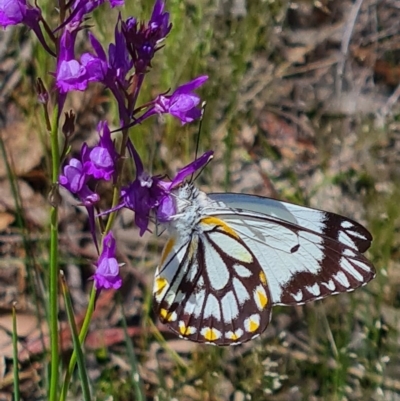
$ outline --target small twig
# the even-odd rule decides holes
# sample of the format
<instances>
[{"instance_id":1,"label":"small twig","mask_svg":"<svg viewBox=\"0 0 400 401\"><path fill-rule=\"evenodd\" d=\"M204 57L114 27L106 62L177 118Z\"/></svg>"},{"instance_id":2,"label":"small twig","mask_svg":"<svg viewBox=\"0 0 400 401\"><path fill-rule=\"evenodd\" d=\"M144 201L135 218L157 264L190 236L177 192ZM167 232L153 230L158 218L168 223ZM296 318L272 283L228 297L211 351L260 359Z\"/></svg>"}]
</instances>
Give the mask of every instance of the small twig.
<instances>
[{"instance_id":1,"label":"small twig","mask_svg":"<svg viewBox=\"0 0 400 401\"><path fill-rule=\"evenodd\" d=\"M341 55L341 59L337 65L336 74L336 96L339 97L342 91L343 75L345 65L349 48L349 46L355 23L360 9L363 2L363 0L356 0L352 7L345 29L341 44L341 50L340 48Z\"/></svg>"}]
</instances>

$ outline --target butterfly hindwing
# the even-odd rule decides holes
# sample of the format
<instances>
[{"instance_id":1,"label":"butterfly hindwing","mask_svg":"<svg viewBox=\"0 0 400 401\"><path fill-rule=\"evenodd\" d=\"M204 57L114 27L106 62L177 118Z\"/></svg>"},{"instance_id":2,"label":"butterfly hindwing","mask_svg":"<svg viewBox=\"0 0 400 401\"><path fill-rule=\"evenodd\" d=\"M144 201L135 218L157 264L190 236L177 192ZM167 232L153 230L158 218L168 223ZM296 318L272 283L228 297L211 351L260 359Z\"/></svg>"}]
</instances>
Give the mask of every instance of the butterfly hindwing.
<instances>
[{"instance_id":1,"label":"butterfly hindwing","mask_svg":"<svg viewBox=\"0 0 400 401\"><path fill-rule=\"evenodd\" d=\"M232 228L221 220L213 217L206 217L200 220L201 234L194 233L188 245L184 247L173 248L168 242L165 249L170 254L162 258L163 262L157 270L154 290L155 308L162 321L182 337L198 342L207 342L218 345L238 344L250 340L264 331L269 322L272 304L266 277L260 265L251 251Z\"/></svg>"}]
</instances>

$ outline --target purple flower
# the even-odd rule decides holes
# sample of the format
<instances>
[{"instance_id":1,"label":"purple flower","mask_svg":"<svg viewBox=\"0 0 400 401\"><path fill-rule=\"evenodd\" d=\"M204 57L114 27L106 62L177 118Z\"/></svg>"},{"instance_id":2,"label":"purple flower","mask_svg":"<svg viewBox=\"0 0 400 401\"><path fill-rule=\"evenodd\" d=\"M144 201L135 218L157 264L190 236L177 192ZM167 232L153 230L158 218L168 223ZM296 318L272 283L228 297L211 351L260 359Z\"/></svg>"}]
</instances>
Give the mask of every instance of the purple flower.
<instances>
[{"instance_id":1,"label":"purple flower","mask_svg":"<svg viewBox=\"0 0 400 401\"><path fill-rule=\"evenodd\" d=\"M81 160L74 158L71 159L69 163L64 167L63 172L59 177L59 183L79 198L83 205L87 206L91 206L99 201L99 196L88 188L87 183L90 177L85 166L85 162L89 157L89 150L86 144L83 144L81 151Z\"/></svg>"},{"instance_id":2,"label":"purple flower","mask_svg":"<svg viewBox=\"0 0 400 401\"><path fill-rule=\"evenodd\" d=\"M144 171L143 164L134 146L130 142L129 149L131 154L134 159L136 167L136 179L129 185L121 189L121 194L122 202L120 203L120 207L126 207L134 211L135 211L135 224L139 227L141 237L147 229L149 222L149 218L151 210L158 206L165 193L162 187L157 184L160 182L160 177L156 176L151 176L146 172Z\"/></svg>"},{"instance_id":3,"label":"purple flower","mask_svg":"<svg viewBox=\"0 0 400 401\"><path fill-rule=\"evenodd\" d=\"M48 46L41 30L39 22L40 22L42 18L40 7L33 7L26 2L26 0L0 0L0 26L6 27L12 25L16 25L21 23L27 26L34 31L38 39L46 51L53 56L55 56L54 51Z\"/></svg>"},{"instance_id":4,"label":"purple flower","mask_svg":"<svg viewBox=\"0 0 400 401\"><path fill-rule=\"evenodd\" d=\"M158 220L162 222L168 221L175 212L175 208L173 199L170 195L171 191L178 186L188 177L208 163L212 156L212 151L207 152L197 159L179 171L175 178L171 181L163 181L160 176L151 176L144 171L143 164L135 148L132 144L128 147L135 161L136 167L136 179L121 191L122 198L119 207L127 207L135 212L135 224L140 228L140 235L144 234L148 227L150 214L153 209L156 212Z\"/></svg>"},{"instance_id":5,"label":"purple flower","mask_svg":"<svg viewBox=\"0 0 400 401\"><path fill-rule=\"evenodd\" d=\"M4 27L11 25L16 25L22 23L32 28L36 25L41 15L41 12L39 8L32 8L31 6L27 5L26 0L0 0L0 25Z\"/></svg>"},{"instance_id":6,"label":"purple flower","mask_svg":"<svg viewBox=\"0 0 400 401\"><path fill-rule=\"evenodd\" d=\"M122 31L125 37L128 49L129 52L133 60L136 74L146 74L148 66L151 66L151 61L154 56L155 52L161 48L160 44L163 39L167 36L173 26L169 21L169 13L163 12L165 4L163 0L156 0L150 20L147 25L144 22L140 23L134 18L128 18L122 25Z\"/></svg>"},{"instance_id":7,"label":"purple flower","mask_svg":"<svg viewBox=\"0 0 400 401\"><path fill-rule=\"evenodd\" d=\"M84 167L86 174L91 175L97 179L103 179L107 181L111 179L116 169L116 165L118 158L118 154L115 148L114 143L111 138L111 134L107 122L99 122L98 129L100 140L98 146L93 147L89 152L89 160L85 162Z\"/></svg>"},{"instance_id":8,"label":"purple flower","mask_svg":"<svg viewBox=\"0 0 400 401\"><path fill-rule=\"evenodd\" d=\"M120 288L122 284L122 280L119 274L119 270L120 266L116 259L116 242L111 231L103 238L103 244L102 251L96 264L97 269L93 277L95 282L95 286L97 290L106 289L116 289Z\"/></svg>"},{"instance_id":9,"label":"purple flower","mask_svg":"<svg viewBox=\"0 0 400 401\"><path fill-rule=\"evenodd\" d=\"M153 103L153 106L148 109L138 120L138 123L149 117L156 114L161 114L168 113L177 118L181 121L182 125L189 123L201 117L201 109L197 107L201 100L199 96L193 92L196 89L202 85L208 78L208 76L201 76L180 86L169 96L163 95L159 95Z\"/></svg>"},{"instance_id":10,"label":"purple flower","mask_svg":"<svg viewBox=\"0 0 400 401\"><path fill-rule=\"evenodd\" d=\"M98 57L93 56L89 53L85 53L80 57L80 62L75 59L74 50L76 36L76 32L70 32L65 29L60 41L60 48L57 65L56 78L56 84L60 91L60 93L66 93L73 90L85 91L89 82L96 81L102 81L107 70L107 65Z\"/></svg>"},{"instance_id":11,"label":"purple flower","mask_svg":"<svg viewBox=\"0 0 400 401\"><path fill-rule=\"evenodd\" d=\"M165 2L162 0L156 0L154 5L153 10L148 26L151 29L153 37L157 44L164 39L169 33L173 25L169 23L169 13L163 13Z\"/></svg>"},{"instance_id":12,"label":"purple flower","mask_svg":"<svg viewBox=\"0 0 400 401\"><path fill-rule=\"evenodd\" d=\"M125 93L130 83L130 77L127 76L134 63L130 59L125 44L125 40L119 28L121 22L119 17L115 30L115 44L110 44L108 57L102 46L95 36L89 32L89 38L95 54L87 53L82 54L79 61L75 60L73 48L75 40L73 34L64 31L60 47L60 54L56 76L56 83L61 93L65 93L74 90L84 91L90 82L100 82L111 90L118 104L120 115L129 118L130 113L128 113L125 107Z\"/></svg>"}]
</instances>

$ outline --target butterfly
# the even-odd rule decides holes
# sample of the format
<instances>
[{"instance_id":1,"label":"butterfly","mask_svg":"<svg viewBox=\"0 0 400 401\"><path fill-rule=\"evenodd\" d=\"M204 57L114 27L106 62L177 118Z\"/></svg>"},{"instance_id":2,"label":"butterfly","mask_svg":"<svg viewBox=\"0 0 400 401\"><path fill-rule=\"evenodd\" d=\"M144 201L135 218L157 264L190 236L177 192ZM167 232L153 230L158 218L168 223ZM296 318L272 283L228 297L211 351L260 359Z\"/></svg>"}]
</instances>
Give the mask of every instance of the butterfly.
<instances>
[{"instance_id":1,"label":"butterfly","mask_svg":"<svg viewBox=\"0 0 400 401\"><path fill-rule=\"evenodd\" d=\"M160 263L156 270L153 290L154 308L160 319L182 338L197 342L219 345L236 345L250 340L261 334L267 327L271 318L271 310L273 305L299 305L334 294L351 291L369 282L375 275L375 269L363 254L370 246L372 237L366 228L354 221L336 214L259 196L229 193L206 194L187 182L172 192L176 211L166 225L170 236L163 250Z\"/></svg>"}]
</instances>

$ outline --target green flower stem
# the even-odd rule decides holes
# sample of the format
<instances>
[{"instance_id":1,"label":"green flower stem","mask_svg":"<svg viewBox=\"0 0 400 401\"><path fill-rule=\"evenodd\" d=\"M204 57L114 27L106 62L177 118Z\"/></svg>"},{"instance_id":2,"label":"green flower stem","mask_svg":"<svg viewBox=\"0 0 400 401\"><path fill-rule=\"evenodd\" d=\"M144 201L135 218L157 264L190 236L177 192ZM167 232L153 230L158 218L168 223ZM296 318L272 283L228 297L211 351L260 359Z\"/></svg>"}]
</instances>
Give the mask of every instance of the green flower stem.
<instances>
[{"instance_id":1,"label":"green flower stem","mask_svg":"<svg viewBox=\"0 0 400 401\"><path fill-rule=\"evenodd\" d=\"M64 296L65 305L72 334L74 354L77 361L80 379L81 379L83 398L86 401L90 401L91 397L90 395L89 382L87 374L82 346L83 341L81 341L78 335L78 330L75 321L74 313L71 299L68 287L64 276L62 275L61 283Z\"/></svg>"},{"instance_id":2,"label":"green flower stem","mask_svg":"<svg viewBox=\"0 0 400 401\"><path fill-rule=\"evenodd\" d=\"M50 260L49 283L50 322L51 365L51 370L49 394L49 400L53 401L57 399L58 388L59 366L58 311L58 224L58 206L53 204L50 213ZM53 191L57 184L60 166L59 149L58 130L59 124L58 107L55 107L53 112L52 121L52 125L50 134L51 138L52 170L52 181Z\"/></svg>"},{"instance_id":3,"label":"green flower stem","mask_svg":"<svg viewBox=\"0 0 400 401\"><path fill-rule=\"evenodd\" d=\"M13 399L16 401L20 400L19 381L19 377L18 354L18 340L17 327L16 306L16 302L14 302L12 308L12 312L13 328L12 333L13 355L13 373L14 381L13 379L14 387L14 395Z\"/></svg>"},{"instance_id":4,"label":"green flower stem","mask_svg":"<svg viewBox=\"0 0 400 401\"><path fill-rule=\"evenodd\" d=\"M117 181L114 187L113 194L111 209L115 208L118 204L120 197L122 172L124 163L126 148L128 139L128 130L124 129L122 132L122 139L120 149L120 159L118 165ZM113 224L118 211L111 212L107 221L106 227L102 236L102 239L110 231Z\"/></svg>"},{"instance_id":5,"label":"green flower stem","mask_svg":"<svg viewBox=\"0 0 400 401\"><path fill-rule=\"evenodd\" d=\"M81 345L84 343L87 334L89 330L90 322L94 311L96 296L96 290L94 284L91 291L88 307L85 316L79 335L79 341ZM72 354L68 368L65 376L62 388L60 397L60 401L65 401L66 399L69 385L77 360L77 356L75 348Z\"/></svg>"},{"instance_id":6,"label":"green flower stem","mask_svg":"<svg viewBox=\"0 0 400 401\"><path fill-rule=\"evenodd\" d=\"M120 151L122 156L118 167L119 171L117 175L117 181L113 191L112 208L116 207L120 198L121 178L125 151L128 138L128 130L123 130L123 137ZM80 344L83 344L84 341L88 332L91 319L94 309L96 297L96 288L93 286L88 306L83 324L79 336ZM60 397L60 401L65 401L67 396L68 389L72 374L76 364L77 358L75 350L73 350L67 371L65 375ZM115 211L110 213L104 232L102 234L102 239L110 231L118 211Z\"/></svg>"}]
</instances>

